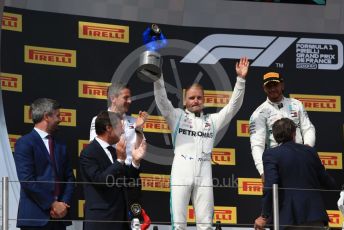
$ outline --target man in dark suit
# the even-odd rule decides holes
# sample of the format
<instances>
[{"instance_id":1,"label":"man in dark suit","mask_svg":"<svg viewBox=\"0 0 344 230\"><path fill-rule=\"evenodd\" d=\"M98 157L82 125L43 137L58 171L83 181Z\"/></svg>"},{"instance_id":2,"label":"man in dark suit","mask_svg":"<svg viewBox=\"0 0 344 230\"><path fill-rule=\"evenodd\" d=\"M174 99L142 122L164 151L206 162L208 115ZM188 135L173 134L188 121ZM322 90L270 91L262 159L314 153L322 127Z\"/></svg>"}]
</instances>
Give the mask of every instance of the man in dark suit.
<instances>
[{"instance_id":1,"label":"man in dark suit","mask_svg":"<svg viewBox=\"0 0 344 230\"><path fill-rule=\"evenodd\" d=\"M85 217L84 230L117 229L129 229L127 214L128 213L127 204L127 195L126 188L128 180L134 184L139 177L139 170L140 162L144 155L146 150L146 144L144 140L139 147L132 150L132 162L129 166L125 164L126 154L124 137L122 135L124 132L120 115L109 111L101 111L95 120L95 128L97 136L81 153L79 162L80 166L80 172L83 181L88 183L84 183L85 207ZM111 146L116 143L116 149Z\"/></svg>"},{"instance_id":2,"label":"man in dark suit","mask_svg":"<svg viewBox=\"0 0 344 230\"><path fill-rule=\"evenodd\" d=\"M279 188L279 218L281 227L287 229L303 229L302 227L309 230L327 226L329 220L327 215L325 206L319 189L323 188L330 189L335 189L336 185L333 179L328 175L323 166L315 149L305 145L295 143L296 127L295 123L288 118L282 118L274 123L272 127L273 135L279 146L265 151L263 157L263 161L265 176L262 213L255 221L255 229L263 229L272 213L272 188L273 184L278 184Z\"/></svg>"},{"instance_id":3,"label":"man in dark suit","mask_svg":"<svg viewBox=\"0 0 344 230\"><path fill-rule=\"evenodd\" d=\"M74 178L67 154L65 145L56 140L52 135L57 128L61 120L60 115L60 106L58 102L54 100L46 98L41 98L34 101L31 105L31 114L34 125L34 129L30 133L25 135L16 142L14 156L18 177L21 183L21 188L17 222L17 226L23 230L63 230L72 223L62 220L67 215L71 202L74 187L74 183L58 183L61 182L74 182Z\"/></svg>"}]
</instances>

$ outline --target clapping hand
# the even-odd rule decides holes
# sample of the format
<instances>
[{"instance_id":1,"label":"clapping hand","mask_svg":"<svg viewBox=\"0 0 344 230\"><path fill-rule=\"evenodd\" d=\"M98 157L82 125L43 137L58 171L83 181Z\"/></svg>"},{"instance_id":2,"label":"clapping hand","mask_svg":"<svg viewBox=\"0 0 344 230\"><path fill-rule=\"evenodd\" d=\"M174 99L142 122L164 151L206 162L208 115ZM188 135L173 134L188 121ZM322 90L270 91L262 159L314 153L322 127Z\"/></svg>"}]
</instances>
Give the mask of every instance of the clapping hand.
<instances>
[{"instance_id":1,"label":"clapping hand","mask_svg":"<svg viewBox=\"0 0 344 230\"><path fill-rule=\"evenodd\" d=\"M136 120L136 123L135 124L137 129L142 129L144 124L148 118L149 114L148 113L144 111L140 111L139 114L139 115Z\"/></svg>"},{"instance_id":2,"label":"clapping hand","mask_svg":"<svg viewBox=\"0 0 344 230\"><path fill-rule=\"evenodd\" d=\"M126 159L126 142L124 134L122 134L118 143L116 143L116 151L117 159L125 161Z\"/></svg>"},{"instance_id":3,"label":"clapping hand","mask_svg":"<svg viewBox=\"0 0 344 230\"><path fill-rule=\"evenodd\" d=\"M142 141L139 147L132 150L132 158L135 165L139 165L141 160L145 155L147 147L147 144L145 140L142 140Z\"/></svg>"}]
</instances>

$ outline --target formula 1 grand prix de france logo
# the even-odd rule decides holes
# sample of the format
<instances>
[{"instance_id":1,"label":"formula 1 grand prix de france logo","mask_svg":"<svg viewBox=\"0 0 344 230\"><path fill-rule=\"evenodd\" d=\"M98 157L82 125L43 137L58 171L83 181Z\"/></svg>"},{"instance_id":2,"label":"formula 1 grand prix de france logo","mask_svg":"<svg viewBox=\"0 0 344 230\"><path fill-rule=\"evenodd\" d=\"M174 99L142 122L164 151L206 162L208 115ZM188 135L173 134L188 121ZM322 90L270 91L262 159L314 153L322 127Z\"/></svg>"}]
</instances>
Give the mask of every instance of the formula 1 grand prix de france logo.
<instances>
[{"instance_id":1,"label":"formula 1 grand prix de france logo","mask_svg":"<svg viewBox=\"0 0 344 230\"><path fill-rule=\"evenodd\" d=\"M247 35L231 34L213 34L205 37L197 45L189 41L173 39L168 39L168 44L159 50L163 63L164 69L163 74L169 73L175 84L165 82L166 90L168 94L173 94L176 98L178 102L174 103L174 107L183 108L183 88L182 79L185 75L180 74L181 69L178 69L181 64L187 64L195 66L199 69L197 74L193 76L186 76L202 84L202 80L206 78L212 83L215 91L225 90L230 91L233 89L228 74L220 62L221 59L233 59L237 60L245 56L250 60L252 67L269 67L278 64L283 68L283 63L276 63L276 60L289 48L293 45L295 46L295 58L296 68L301 69L316 69L337 70L343 67L343 45L339 40L275 36ZM152 113L156 108L153 91L137 94L134 90L132 100L134 101L147 100L152 101L147 111L159 120L159 125L164 124L164 132L161 132L164 138L166 148L150 143L148 145L148 151L145 159L151 162L164 165L171 165L173 157L173 148L171 138L169 133L166 129L164 121L160 121L158 116ZM136 70L138 67L140 54L146 50L146 46L144 44L129 54L120 64L115 71L112 78L111 83L121 82L122 83L130 83L136 76ZM215 146L223 137L228 129L222 129L216 136ZM222 108L216 108L218 112ZM235 67L226 67L226 69ZM168 67L168 71L164 70Z\"/></svg>"}]
</instances>

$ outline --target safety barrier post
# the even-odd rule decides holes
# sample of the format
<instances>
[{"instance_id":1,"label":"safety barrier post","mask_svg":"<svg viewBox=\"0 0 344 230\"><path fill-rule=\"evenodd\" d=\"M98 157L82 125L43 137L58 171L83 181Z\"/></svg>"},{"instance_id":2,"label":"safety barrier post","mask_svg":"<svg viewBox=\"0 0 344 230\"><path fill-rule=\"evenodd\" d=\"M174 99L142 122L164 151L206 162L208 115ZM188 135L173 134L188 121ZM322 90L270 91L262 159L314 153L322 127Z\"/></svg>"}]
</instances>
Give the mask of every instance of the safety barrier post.
<instances>
[{"instance_id":1,"label":"safety barrier post","mask_svg":"<svg viewBox=\"0 0 344 230\"><path fill-rule=\"evenodd\" d=\"M2 177L2 230L8 230L9 225L8 220L9 206L9 202L8 198L9 198L8 194L9 188L8 183L8 177Z\"/></svg>"},{"instance_id":2,"label":"safety barrier post","mask_svg":"<svg viewBox=\"0 0 344 230\"><path fill-rule=\"evenodd\" d=\"M278 198L279 200L278 195L278 184L273 184L273 212L274 226L274 230L279 230L279 203Z\"/></svg>"}]
</instances>

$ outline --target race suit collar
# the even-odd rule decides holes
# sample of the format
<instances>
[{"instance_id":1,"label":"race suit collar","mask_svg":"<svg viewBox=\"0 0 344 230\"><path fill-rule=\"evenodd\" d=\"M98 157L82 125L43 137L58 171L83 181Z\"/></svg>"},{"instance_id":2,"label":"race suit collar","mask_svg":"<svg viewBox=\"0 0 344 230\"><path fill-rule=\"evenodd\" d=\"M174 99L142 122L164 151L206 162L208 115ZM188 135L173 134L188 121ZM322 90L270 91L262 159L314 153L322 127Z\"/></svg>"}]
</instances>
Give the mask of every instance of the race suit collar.
<instances>
[{"instance_id":1,"label":"race suit collar","mask_svg":"<svg viewBox=\"0 0 344 230\"><path fill-rule=\"evenodd\" d=\"M202 117L203 115L203 111L200 112L199 115L194 114L196 113L191 112L187 109L185 109L186 114L193 117L193 118L198 117Z\"/></svg>"},{"instance_id":2,"label":"race suit collar","mask_svg":"<svg viewBox=\"0 0 344 230\"><path fill-rule=\"evenodd\" d=\"M266 101L270 104L275 107L282 108L285 100L285 99L284 95L281 100L282 101L277 102L273 102L269 100L268 96Z\"/></svg>"}]
</instances>

